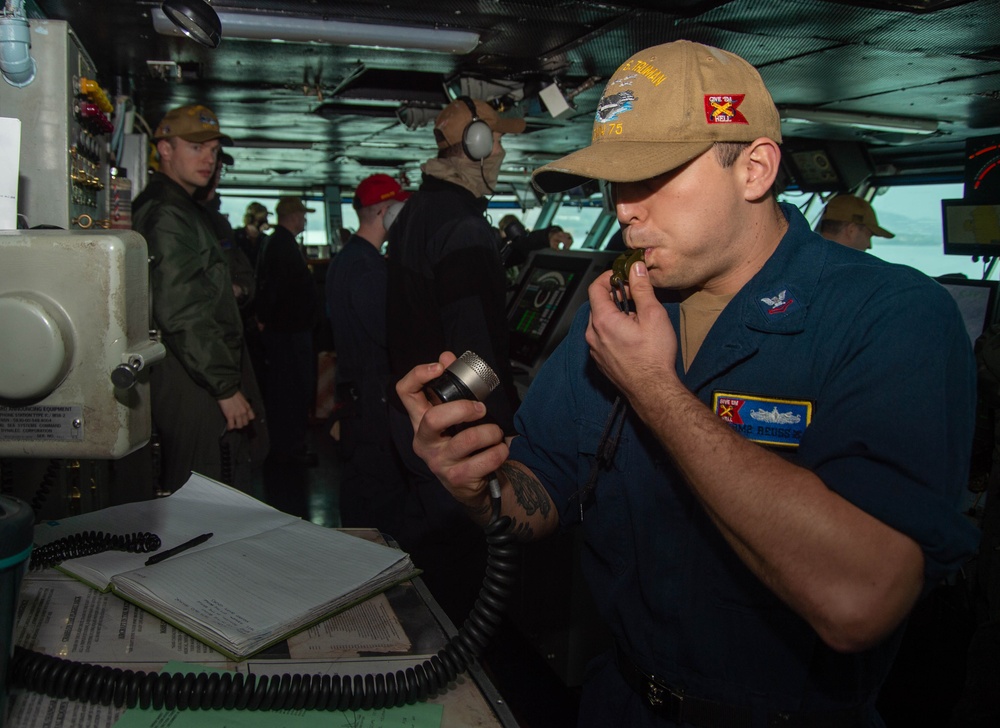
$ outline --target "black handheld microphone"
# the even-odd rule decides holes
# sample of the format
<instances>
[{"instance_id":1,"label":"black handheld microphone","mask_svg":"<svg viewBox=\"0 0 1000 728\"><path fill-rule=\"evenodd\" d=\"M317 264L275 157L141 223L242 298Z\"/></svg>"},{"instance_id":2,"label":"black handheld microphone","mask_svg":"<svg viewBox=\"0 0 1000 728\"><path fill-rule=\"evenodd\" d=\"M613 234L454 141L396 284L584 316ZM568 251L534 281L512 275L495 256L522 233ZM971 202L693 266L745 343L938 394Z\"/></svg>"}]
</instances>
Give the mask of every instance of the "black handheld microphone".
<instances>
[{"instance_id":1,"label":"black handheld microphone","mask_svg":"<svg viewBox=\"0 0 1000 728\"><path fill-rule=\"evenodd\" d=\"M499 378L489 365L478 355L470 351L466 351L447 368L442 375L425 384L423 388L425 395L432 404L436 405L463 399L482 401L499 386ZM495 513L498 513L500 498L500 484L495 474L491 474L487 483L494 503Z\"/></svg>"}]
</instances>

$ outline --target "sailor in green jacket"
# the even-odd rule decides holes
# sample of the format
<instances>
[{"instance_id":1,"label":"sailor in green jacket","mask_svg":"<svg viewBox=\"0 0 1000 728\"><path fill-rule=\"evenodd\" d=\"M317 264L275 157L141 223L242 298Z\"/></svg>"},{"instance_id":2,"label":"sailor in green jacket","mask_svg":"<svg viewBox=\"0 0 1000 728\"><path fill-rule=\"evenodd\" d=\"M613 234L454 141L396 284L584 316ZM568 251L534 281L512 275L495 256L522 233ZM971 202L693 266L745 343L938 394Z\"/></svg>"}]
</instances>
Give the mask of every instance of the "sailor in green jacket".
<instances>
[{"instance_id":1,"label":"sailor in green jacket","mask_svg":"<svg viewBox=\"0 0 1000 728\"><path fill-rule=\"evenodd\" d=\"M222 140L230 141L221 133L215 113L203 105L174 108L163 119L153 135L161 165L133 205L134 227L147 241L150 258L150 291L154 323L167 349L167 358L151 369L151 401L153 422L162 446L161 488L172 492L187 480L192 470L239 487L249 485L249 439L256 413L244 394L253 371L245 363L241 316L232 289L230 271L205 210L191 197L197 188L206 185L214 173Z\"/></svg>"}]
</instances>

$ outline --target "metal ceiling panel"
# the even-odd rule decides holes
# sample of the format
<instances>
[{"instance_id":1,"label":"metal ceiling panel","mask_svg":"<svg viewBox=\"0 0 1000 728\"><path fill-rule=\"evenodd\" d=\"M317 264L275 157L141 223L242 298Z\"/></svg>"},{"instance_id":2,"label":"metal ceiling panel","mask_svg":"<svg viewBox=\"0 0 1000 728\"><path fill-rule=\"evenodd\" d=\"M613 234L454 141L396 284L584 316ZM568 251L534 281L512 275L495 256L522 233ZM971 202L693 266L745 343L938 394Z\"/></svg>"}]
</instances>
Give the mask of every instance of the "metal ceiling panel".
<instances>
[{"instance_id":1,"label":"metal ceiling panel","mask_svg":"<svg viewBox=\"0 0 1000 728\"><path fill-rule=\"evenodd\" d=\"M977 77L997 70L996 63L958 57L936 56L855 45L825 49L816 53L761 67L761 74L768 85L777 104L826 106L832 103L870 98L867 110L871 113L929 118L936 117L934 106L936 95L934 89L937 84L956 79ZM913 94L913 102L889 105L869 97L906 89ZM833 71L842 68L851 68L850 74Z\"/></svg>"},{"instance_id":2,"label":"metal ceiling panel","mask_svg":"<svg viewBox=\"0 0 1000 728\"><path fill-rule=\"evenodd\" d=\"M410 129L396 118L402 106L439 108L457 88L473 89L490 98L504 96L528 120L528 133L506 139L505 179L524 180L533 168L589 143L594 110L606 81L622 61L640 49L684 37L736 52L759 68L777 103L845 112L940 119L942 132L916 139L821 125L799 130L803 136L863 139L877 159L902 168L921 153L945 169L960 165L965 138L999 132L1000 0L888 0L865 2L822 0L716 0L579 2L534 0L361 0L337 4L312 0L213 0L219 12L253 12L367 23L471 30L480 34L480 46L466 54L224 39L218 49L207 50L186 39L154 33L150 12L160 3L141 0L28 0L29 16L68 20L99 68L101 84L115 94L131 94L143 119L152 127L169 107L200 101L212 107L237 145L231 150L236 162L223 184L256 184L306 188L334 184L352 185L375 170L417 181L420 164L437 151L428 127ZM554 81L572 98L576 110L553 119L538 100L538 89ZM174 64L148 66L147 60Z\"/></svg>"}]
</instances>

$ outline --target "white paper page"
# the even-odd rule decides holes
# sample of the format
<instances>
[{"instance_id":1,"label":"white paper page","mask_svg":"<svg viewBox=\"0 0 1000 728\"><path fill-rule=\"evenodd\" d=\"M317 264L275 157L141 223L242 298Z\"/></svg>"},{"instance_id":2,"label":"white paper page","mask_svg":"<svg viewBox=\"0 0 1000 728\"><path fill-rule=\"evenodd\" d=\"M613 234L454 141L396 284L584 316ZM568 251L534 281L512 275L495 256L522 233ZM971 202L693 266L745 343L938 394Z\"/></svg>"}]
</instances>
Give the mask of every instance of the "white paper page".
<instances>
[{"instance_id":1,"label":"white paper page","mask_svg":"<svg viewBox=\"0 0 1000 728\"><path fill-rule=\"evenodd\" d=\"M0 230L17 230L17 203L20 143L21 139L21 119L0 117Z\"/></svg>"},{"instance_id":2,"label":"white paper page","mask_svg":"<svg viewBox=\"0 0 1000 728\"><path fill-rule=\"evenodd\" d=\"M54 571L41 578L29 573L21 584L14 637L15 644L27 649L76 661L124 667L134 670L158 671L163 661L181 659L193 660L222 667L230 667L232 663L222 654L139 608L110 593L101 593L70 577Z\"/></svg>"},{"instance_id":3,"label":"white paper page","mask_svg":"<svg viewBox=\"0 0 1000 728\"><path fill-rule=\"evenodd\" d=\"M339 658L357 655L362 652L403 653L409 651L412 645L386 596L380 593L372 598L317 624L298 634L288 638L289 654L294 658Z\"/></svg>"},{"instance_id":4,"label":"white paper page","mask_svg":"<svg viewBox=\"0 0 1000 728\"><path fill-rule=\"evenodd\" d=\"M8 724L10 728L111 728L126 709L65 700L59 700L36 693L19 690L15 690L10 693Z\"/></svg>"},{"instance_id":5,"label":"white paper page","mask_svg":"<svg viewBox=\"0 0 1000 728\"><path fill-rule=\"evenodd\" d=\"M36 544L41 545L72 534L92 530L118 534L150 532L161 537L160 551L172 548L204 533L214 533L211 539L183 553L187 555L300 520L295 516L281 512L233 488L193 473L186 484L168 497L125 504L35 526L34 539ZM150 554L134 554L118 551L110 551L64 562L61 567L101 589L105 589L113 575L143 567Z\"/></svg>"},{"instance_id":6,"label":"white paper page","mask_svg":"<svg viewBox=\"0 0 1000 728\"><path fill-rule=\"evenodd\" d=\"M158 595L164 614L182 614L210 626L234 640L252 637L262 640L289 624L302 624L302 618L311 615L315 618L327 610L322 605L347 603L358 588L406 557L405 553L304 521L297 521L284 527L216 549L190 554L117 577L115 586L140 601L152 604L152 596Z\"/></svg>"}]
</instances>

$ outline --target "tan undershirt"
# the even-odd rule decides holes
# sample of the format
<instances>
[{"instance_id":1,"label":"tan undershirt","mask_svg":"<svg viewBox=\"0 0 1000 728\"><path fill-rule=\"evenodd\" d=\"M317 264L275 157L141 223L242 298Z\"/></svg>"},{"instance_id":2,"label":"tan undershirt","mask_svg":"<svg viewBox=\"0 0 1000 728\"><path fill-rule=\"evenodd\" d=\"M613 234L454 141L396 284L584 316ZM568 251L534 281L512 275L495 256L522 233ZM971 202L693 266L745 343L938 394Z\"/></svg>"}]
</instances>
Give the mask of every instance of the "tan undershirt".
<instances>
[{"instance_id":1,"label":"tan undershirt","mask_svg":"<svg viewBox=\"0 0 1000 728\"><path fill-rule=\"evenodd\" d=\"M733 294L721 295L710 294L704 291L697 291L689 296L680 305L680 341L684 367L684 372L688 371L708 333L722 311L732 298Z\"/></svg>"}]
</instances>

